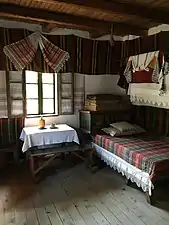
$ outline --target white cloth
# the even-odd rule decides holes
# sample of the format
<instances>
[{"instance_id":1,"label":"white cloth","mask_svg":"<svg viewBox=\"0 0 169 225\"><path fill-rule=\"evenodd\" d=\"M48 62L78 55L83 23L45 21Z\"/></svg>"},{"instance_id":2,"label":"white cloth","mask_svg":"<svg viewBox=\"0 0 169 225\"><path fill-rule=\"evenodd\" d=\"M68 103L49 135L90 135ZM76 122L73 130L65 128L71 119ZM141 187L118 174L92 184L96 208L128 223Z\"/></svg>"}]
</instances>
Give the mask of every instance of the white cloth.
<instances>
[{"instance_id":1,"label":"white cloth","mask_svg":"<svg viewBox=\"0 0 169 225\"><path fill-rule=\"evenodd\" d=\"M6 75L5 71L0 71L0 118L6 118L8 117L7 106L7 101L6 86Z\"/></svg>"},{"instance_id":2,"label":"white cloth","mask_svg":"<svg viewBox=\"0 0 169 225\"><path fill-rule=\"evenodd\" d=\"M167 90L164 95L159 95L159 91L161 84L153 84L155 83L147 84L139 84L131 83L130 85L129 83L128 95L130 96L130 100L132 104L136 105L151 106L156 107L169 109L169 91Z\"/></svg>"},{"instance_id":3,"label":"white cloth","mask_svg":"<svg viewBox=\"0 0 169 225\"><path fill-rule=\"evenodd\" d=\"M159 52L160 51L153 51L155 52L151 52L137 55L133 56L130 57L129 60L132 60L133 72L143 70L147 70L147 69L149 65L153 59L154 57L158 58Z\"/></svg>"},{"instance_id":4,"label":"white cloth","mask_svg":"<svg viewBox=\"0 0 169 225\"><path fill-rule=\"evenodd\" d=\"M93 143L93 145L97 153L101 158L104 162L112 168L116 170L124 176L125 175L127 179L129 179L137 184L137 186L142 188L144 192L149 192L149 195L153 194L152 193L152 189L154 189L154 187L150 179L149 174L131 165L119 157L101 147Z\"/></svg>"},{"instance_id":5,"label":"white cloth","mask_svg":"<svg viewBox=\"0 0 169 225\"><path fill-rule=\"evenodd\" d=\"M159 51L153 51L155 52L151 52L137 55L131 56L129 57L124 73L125 78L128 83L131 83L132 79L132 73L136 72L137 71L143 71L141 70L149 71L149 66L155 57L156 57L156 61L153 63L155 64L150 66L154 66L152 74L152 80L154 83L158 83L162 77L161 71L159 71L159 60L158 62Z\"/></svg>"},{"instance_id":6,"label":"white cloth","mask_svg":"<svg viewBox=\"0 0 169 225\"><path fill-rule=\"evenodd\" d=\"M50 129L50 126L46 126L46 127L47 128L42 130L37 127L24 127L22 131L20 137L21 140L24 141L22 149L23 152L26 152L29 148L37 146L42 146L55 144L59 143L70 142L74 142L78 144L79 144L79 141L77 133L74 129L69 126L65 124L58 124L60 125L56 125L57 129Z\"/></svg>"}]
</instances>

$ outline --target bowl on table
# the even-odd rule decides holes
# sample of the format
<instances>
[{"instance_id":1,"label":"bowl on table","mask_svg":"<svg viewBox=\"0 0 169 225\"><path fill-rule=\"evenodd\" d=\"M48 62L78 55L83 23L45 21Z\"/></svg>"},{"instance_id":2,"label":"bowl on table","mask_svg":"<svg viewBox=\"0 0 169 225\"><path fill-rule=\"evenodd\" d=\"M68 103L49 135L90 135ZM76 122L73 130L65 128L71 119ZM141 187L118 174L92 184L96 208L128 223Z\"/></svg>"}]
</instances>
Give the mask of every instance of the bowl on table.
<instances>
[{"instance_id":1,"label":"bowl on table","mask_svg":"<svg viewBox=\"0 0 169 225\"><path fill-rule=\"evenodd\" d=\"M50 129L57 129L56 125L54 124L56 123L52 123L50 127Z\"/></svg>"}]
</instances>

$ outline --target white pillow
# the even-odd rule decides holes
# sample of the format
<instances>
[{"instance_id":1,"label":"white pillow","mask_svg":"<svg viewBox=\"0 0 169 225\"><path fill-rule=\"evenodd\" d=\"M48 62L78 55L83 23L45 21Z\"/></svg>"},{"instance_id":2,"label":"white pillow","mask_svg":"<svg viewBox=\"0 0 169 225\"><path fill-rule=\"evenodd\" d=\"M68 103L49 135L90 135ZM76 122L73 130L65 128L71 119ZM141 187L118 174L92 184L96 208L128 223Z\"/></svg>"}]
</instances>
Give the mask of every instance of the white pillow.
<instances>
[{"instance_id":1,"label":"white pillow","mask_svg":"<svg viewBox=\"0 0 169 225\"><path fill-rule=\"evenodd\" d=\"M143 128L138 125L134 124L131 126L135 127L135 130L125 130L121 131L113 127L102 128L102 132L103 131L107 134L108 134L113 137L117 137L130 135L142 133L146 132Z\"/></svg>"},{"instance_id":2,"label":"white pillow","mask_svg":"<svg viewBox=\"0 0 169 225\"><path fill-rule=\"evenodd\" d=\"M131 124L127 122L123 121L124 122L118 122L110 124L110 126L115 128L121 131L121 132L136 131L135 125L134 127L132 124Z\"/></svg>"},{"instance_id":3,"label":"white pillow","mask_svg":"<svg viewBox=\"0 0 169 225\"><path fill-rule=\"evenodd\" d=\"M112 135L110 136L115 136L120 135L121 132L117 129L112 127L108 127L106 128L102 128L102 132L103 131L107 134Z\"/></svg>"},{"instance_id":4,"label":"white pillow","mask_svg":"<svg viewBox=\"0 0 169 225\"><path fill-rule=\"evenodd\" d=\"M147 131L138 125L134 124L133 125L135 128L135 130L123 131L124 132L119 131L115 133L117 134L113 135L110 133L110 135L114 137L114 136L118 137L122 136L126 136L130 135L139 134L146 132Z\"/></svg>"},{"instance_id":5,"label":"white pillow","mask_svg":"<svg viewBox=\"0 0 169 225\"><path fill-rule=\"evenodd\" d=\"M146 130L138 125L137 124L133 124L133 126L134 126L136 130L135 129L135 134L144 133L146 132Z\"/></svg>"}]
</instances>

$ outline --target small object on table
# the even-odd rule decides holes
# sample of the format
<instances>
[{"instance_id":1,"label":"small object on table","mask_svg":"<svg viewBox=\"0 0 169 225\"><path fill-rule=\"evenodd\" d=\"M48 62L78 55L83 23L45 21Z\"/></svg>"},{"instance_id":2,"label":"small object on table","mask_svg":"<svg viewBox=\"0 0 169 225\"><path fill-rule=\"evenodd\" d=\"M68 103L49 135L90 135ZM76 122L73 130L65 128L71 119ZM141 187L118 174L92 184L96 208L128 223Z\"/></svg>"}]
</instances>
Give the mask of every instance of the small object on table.
<instances>
[{"instance_id":1,"label":"small object on table","mask_svg":"<svg viewBox=\"0 0 169 225\"><path fill-rule=\"evenodd\" d=\"M38 123L39 127L39 129L45 129L45 121L42 116L41 117Z\"/></svg>"},{"instance_id":2,"label":"small object on table","mask_svg":"<svg viewBox=\"0 0 169 225\"><path fill-rule=\"evenodd\" d=\"M56 127L55 123L52 123L50 127L50 129L57 129L59 127Z\"/></svg>"}]
</instances>

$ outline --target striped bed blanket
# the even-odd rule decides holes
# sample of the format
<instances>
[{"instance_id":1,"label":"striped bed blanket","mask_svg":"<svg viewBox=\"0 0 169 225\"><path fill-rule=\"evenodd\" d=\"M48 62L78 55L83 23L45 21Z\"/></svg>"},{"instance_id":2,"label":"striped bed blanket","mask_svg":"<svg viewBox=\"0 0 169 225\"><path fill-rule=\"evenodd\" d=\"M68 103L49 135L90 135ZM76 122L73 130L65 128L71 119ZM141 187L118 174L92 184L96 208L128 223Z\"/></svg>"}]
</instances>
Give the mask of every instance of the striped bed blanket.
<instances>
[{"instance_id":1,"label":"striped bed blanket","mask_svg":"<svg viewBox=\"0 0 169 225\"><path fill-rule=\"evenodd\" d=\"M124 160L128 163L143 171L148 173L152 182L153 182L164 177L169 176L169 137L159 137L151 135L146 134L142 135L133 136L117 137L112 137L108 135L96 135L95 138L94 143L100 146L106 150L116 155Z\"/></svg>"}]
</instances>

